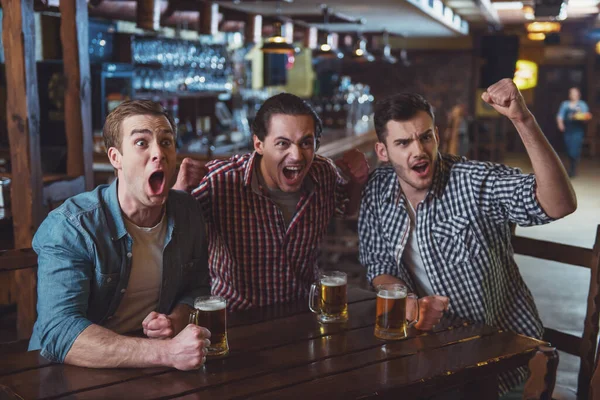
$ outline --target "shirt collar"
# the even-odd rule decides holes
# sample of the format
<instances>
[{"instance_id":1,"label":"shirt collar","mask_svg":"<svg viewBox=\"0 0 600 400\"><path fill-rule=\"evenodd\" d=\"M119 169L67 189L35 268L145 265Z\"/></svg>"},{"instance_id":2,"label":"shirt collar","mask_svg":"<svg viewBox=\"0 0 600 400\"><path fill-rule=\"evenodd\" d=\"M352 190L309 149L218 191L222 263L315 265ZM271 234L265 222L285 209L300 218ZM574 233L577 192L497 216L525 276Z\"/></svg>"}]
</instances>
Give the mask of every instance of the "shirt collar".
<instances>
[{"instance_id":1,"label":"shirt collar","mask_svg":"<svg viewBox=\"0 0 600 400\"><path fill-rule=\"evenodd\" d=\"M119 240L127 234L127 230L123 218L118 199L118 195L117 191L118 187L118 179L115 179L104 193L103 195L105 204L107 204L108 213L110 217L108 222L112 240Z\"/></svg>"},{"instance_id":2,"label":"shirt collar","mask_svg":"<svg viewBox=\"0 0 600 400\"><path fill-rule=\"evenodd\" d=\"M243 181L245 186L251 186L252 184L253 174L253 170L255 166L256 160L258 156L256 151L253 151L250 155L250 156L246 164Z\"/></svg>"},{"instance_id":3,"label":"shirt collar","mask_svg":"<svg viewBox=\"0 0 600 400\"><path fill-rule=\"evenodd\" d=\"M449 166L446 159L441 155L443 154L439 153L435 164L435 168L434 175L432 183L430 190L427 195L427 197L431 195L435 196L437 198L441 198L442 196L449 177Z\"/></svg>"},{"instance_id":4,"label":"shirt collar","mask_svg":"<svg viewBox=\"0 0 600 400\"><path fill-rule=\"evenodd\" d=\"M108 223L112 240L118 240L123 238L128 233L118 199L118 179L115 179L104 193L103 195L105 204L107 204L108 213L110 217ZM175 225L173 216L176 211L175 206L168 198L166 204L167 227L166 244L170 239Z\"/></svg>"}]
</instances>

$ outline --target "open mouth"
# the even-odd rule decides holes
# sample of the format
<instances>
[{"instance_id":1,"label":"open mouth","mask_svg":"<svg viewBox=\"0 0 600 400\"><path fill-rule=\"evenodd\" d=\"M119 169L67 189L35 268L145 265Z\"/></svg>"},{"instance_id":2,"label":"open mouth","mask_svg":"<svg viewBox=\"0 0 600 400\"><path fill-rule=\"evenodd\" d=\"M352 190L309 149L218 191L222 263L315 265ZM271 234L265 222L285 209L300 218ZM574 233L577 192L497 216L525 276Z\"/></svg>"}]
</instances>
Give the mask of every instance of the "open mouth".
<instances>
[{"instance_id":1,"label":"open mouth","mask_svg":"<svg viewBox=\"0 0 600 400\"><path fill-rule=\"evenodd\" d=\"M283 168L283 173L286 179L290 180L291 181L295 181L301 174L303 168L300 166L287 166Z\"/></svg>"},{"instance_id":2,"label":"open mouth","mask_svg":"<svg viewBox=\"0 0 600 400\"><path fill-rule=\"evenodd\" d=\"M425 161L422 161L418 162L412 166L412 169L420 175L423 175L427 173L429 168L429 162Z\"/></svg>"},{"instance_id":3,"label":"open mouth","mask_svg":"<svg viewBox=\"0 0 600 400\"><path fill-rule=\"evenodd\" d=\"M152 173L149 179L149 183L152 194L157 195L155 194L160 194L162 193L165 186L165 175L163 171L157 171L153 173Z\"/></svg>"}]
</instances>

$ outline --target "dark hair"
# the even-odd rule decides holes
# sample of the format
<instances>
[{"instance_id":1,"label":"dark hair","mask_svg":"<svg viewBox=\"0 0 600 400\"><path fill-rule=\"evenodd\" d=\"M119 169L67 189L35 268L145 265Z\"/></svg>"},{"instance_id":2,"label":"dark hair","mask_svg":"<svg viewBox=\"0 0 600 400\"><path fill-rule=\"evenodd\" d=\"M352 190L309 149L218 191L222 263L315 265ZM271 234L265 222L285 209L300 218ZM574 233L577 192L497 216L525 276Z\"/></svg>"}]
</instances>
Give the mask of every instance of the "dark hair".
<instances>
[{"instance_id":1,"label":"dark hair","mask_svg":"<svg viewBox=\"0 0 600 400\"><path fill-rule=\"evenodd\" d=\"M420 111L425 111L434 121L434 115L432 107L428 101L419 94L409 93L399 93L391 96L377 102L374 109L374 125L379 142L384 142L387 135L386 125L390 121L405 121L412 118Z\"/></svg>"},{"instance_id":2,"label":"dark hair","mask_svg":"<svg viewBox=\"0 0 600 400\"><path fill-rule=\"evenodd\" d=\"M123 136L121 132L122 123L127 117L139 115L165 116L168 121L173 131L174 136L176 137L176 127L173 118L164 109L159 103L148 100L130 100L124 102L117 106L114 110L110 112L106 118L103 130L103 137L107 152L110 147L116 147L120 152Z\"/></svg>"},{"instance_id":3,"label":"dark hair","mask_svg":"<svg viewBox=\"0 0 600 400\"><path fill-rule=\"evenodd\" d=\"M309 103L299 97L289 93L281 93L266 100L258 111L252 125L252 133L257 136L260 141L264 141L268 133L271 117L276 114L293 115L301 116L305 115L313 117L315 133L314 131L317 148L319 144L322 131L322 122L316 112Z\"/></svg>"}]
</instances>

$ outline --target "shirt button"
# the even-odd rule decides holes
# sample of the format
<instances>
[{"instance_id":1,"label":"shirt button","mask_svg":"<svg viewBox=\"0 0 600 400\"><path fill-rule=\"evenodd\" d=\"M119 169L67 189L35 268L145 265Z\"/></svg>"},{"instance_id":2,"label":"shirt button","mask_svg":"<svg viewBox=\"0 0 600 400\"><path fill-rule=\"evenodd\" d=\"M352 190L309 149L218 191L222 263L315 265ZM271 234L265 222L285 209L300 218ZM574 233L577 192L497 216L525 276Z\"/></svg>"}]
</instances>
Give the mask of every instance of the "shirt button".
<instances>
[{"instance_id":1,"label":"shirt button","mask_svg":"<svg viewBox=\"0 0 600 400\"><path fill-rule=\"evenodd\" d=\"M107 280L107 284L108 283L112 282L112 278L110 276Z\"/></svg>"},{"instance_id":2,"label":"shirt button","mask_svg":"<svg viewBox=\"0 0 600 400\"><path fill-rule=\"evenodd\" d=\"M126 289L122 289L121 292L121 293L125 293L126 291Z\"/></svg>"},{"instance_id":3,"label":"shirt button","mask_svg":"<svg viewBox=\"0 0 600 400\"><path fill-rule=\"evenodd\" d=\"M127 255L128 258L131 258L132 257L132 253L130 252L128 252Z\"/></svg>"}]
</instances>

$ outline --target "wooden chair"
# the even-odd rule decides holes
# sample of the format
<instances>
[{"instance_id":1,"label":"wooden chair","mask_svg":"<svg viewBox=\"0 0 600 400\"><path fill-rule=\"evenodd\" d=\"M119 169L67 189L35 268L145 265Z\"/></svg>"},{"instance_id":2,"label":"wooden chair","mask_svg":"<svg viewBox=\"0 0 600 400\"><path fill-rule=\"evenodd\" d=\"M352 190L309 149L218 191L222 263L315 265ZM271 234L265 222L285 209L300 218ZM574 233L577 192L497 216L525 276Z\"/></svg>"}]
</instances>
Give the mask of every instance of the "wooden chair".
<instances>
[{"instance_id":1,"label":"wooden chair","mask_svg":"<svg viewBox=\"0 0 600 400\"><path fill-rule=\"evenodd\" d=\"M29 248L28 249L8 250L0 251L0 305L7 305L16 304L17 308L17 335L18 339L23 340L27 339L31 336L33 327L36 317L37 287L37 256L33 249Z\"/></svg>"},{"instance_id":2,"label":"wooden chair","mask_svg":"<svg viewBox=\"0 0 600 400\"><path fill-rule=\"evenodd\" d=\"M593 249L585 248L513 235L512 242L514 253L551 261L555 261L577 267L589 268L591 272L583 336L579 337L545 327L544 338L559 350L580 357L581 365L578 377L577 393L578 399L587 399L595 363L599 328L600 298L600 224L597 231Z\"/></svg>"}]
</instances>

